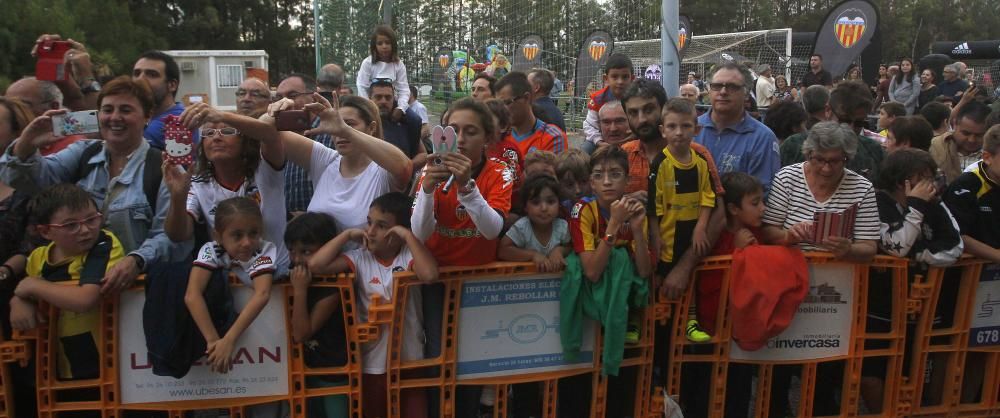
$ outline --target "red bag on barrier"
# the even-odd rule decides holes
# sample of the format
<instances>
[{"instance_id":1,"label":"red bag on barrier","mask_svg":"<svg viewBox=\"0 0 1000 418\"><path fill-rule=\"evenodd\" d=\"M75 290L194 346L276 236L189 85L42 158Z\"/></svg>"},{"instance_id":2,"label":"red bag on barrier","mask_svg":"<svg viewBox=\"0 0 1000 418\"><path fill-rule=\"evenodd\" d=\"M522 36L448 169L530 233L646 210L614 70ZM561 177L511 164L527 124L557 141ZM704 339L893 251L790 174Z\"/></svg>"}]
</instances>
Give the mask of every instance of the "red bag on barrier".
<instances>
[{"instance_id":1,"label":"red bag on barrier","mask_svg":"<svg viewBox=\"0 0 1000 418\"><path fill-rule=\"evenodd\" d=\"M752 245L742 249L736 249L733 254L731 277L729 292L730 310L729 314L732 319L732 337L742 350L753 351L765 346L768 339L781 333L789 326L799 305L808 293L809 287L809 269L803 254L798 248L779 246Z\"/></svg>"}]
</instances>

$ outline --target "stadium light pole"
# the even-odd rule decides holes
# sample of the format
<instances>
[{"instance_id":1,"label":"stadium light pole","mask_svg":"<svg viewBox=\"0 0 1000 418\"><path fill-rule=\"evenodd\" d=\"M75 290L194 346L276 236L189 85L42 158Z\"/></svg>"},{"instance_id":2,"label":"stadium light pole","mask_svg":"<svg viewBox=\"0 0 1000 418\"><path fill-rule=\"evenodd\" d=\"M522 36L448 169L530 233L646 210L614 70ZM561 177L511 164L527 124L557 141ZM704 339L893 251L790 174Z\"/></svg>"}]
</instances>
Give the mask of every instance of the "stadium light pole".
<instances>
[{"instance_id":1,"label":"stadium light pole","mask_svg":"<svg viewBox=\"0 0 1000 418\"><path fill-rule=\"evenodd\" d=\"M677 97L679 92L679 79L680 64L677 38L679 30L679 0L661 0L661 67L662 71L661 78L661 83L666 91L668 97Z\"/></svg>"}]
</instances>

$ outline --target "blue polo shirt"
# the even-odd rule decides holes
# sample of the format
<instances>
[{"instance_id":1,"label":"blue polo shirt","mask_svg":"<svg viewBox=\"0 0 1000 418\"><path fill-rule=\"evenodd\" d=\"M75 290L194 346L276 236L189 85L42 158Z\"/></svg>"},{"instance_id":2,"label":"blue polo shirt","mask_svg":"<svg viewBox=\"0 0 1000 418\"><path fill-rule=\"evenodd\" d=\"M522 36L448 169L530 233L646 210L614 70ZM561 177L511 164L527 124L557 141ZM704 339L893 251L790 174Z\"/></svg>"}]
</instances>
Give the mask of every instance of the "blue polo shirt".
<instances>
[{"instance_id":1,"label":"blue polo shirt","mask_svg":"<svg viewBox=\"0 0 1000 418\"><path fill-rule=\"evenodd\" d=\"M734 171L747 173L756 177L765 186L765 192L770 189L771 181L780 168L779 144L775 135L767 126L745 113L742 121L734 126L718 130L711 119L712 109L698 118L698 122L703 128L694 141L708 149L714 159L720 175L725 173Z\"/></svg>"}]
</instances>

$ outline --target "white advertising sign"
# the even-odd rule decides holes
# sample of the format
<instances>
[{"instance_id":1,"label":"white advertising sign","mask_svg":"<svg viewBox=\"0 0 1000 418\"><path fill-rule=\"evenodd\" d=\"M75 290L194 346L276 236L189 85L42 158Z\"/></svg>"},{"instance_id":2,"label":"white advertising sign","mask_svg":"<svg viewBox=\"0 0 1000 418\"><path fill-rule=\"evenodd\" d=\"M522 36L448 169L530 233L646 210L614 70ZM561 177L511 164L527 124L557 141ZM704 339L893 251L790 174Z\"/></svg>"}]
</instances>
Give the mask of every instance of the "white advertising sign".
<instances>
[{"instance_id":1,"label":"white advertising sign","mask_svg":"<svg viewBox=\"0 0 1000 418\"><path fill-rule=\"evenodd\" d=\"M458 331L458 353L457 376L459 380L505 375L515 375L591 367L593 363L594 321L587 320L583 328L582 345L578 358L572 364L563 358L560 336L559 300L561 276L557 274L542 274L530 277L486 279L465 282L462 289Z\"/></svg>"},{"instance_id":2,"label":"white advertising sign","mask_svg":"<svg viewBox=\"0 0 1000 418\"><path fill-rule=\"evenodd\" d=\"M232 370L228 374L213 373L205 363L204 357L192 367L187 375L180 379L167 376L157 376L152 373L152 366L147 353L142 321L142 311L145 300L143 290L122 292L120 301L119 328L120 343L119 348L121 403L126 404L285 395L289 392L288 373L288 344L285 332L285 314L282 301L283 292L272 292L268 304L238 340L234 350ZM249 288L238 287L233 289L234 304L241 310L253 293Z\"/></svg>"},{"instance_id":3,"label":"white advertising sign","mask_svg":"<svg viewBox=\"0 0 1000 418\"><path fill-rule=\"evenodd\" d=\"M853 266L841 264L809 265L810 281L810 290L798 308L794 318L788 328L780 334L768 340L766 347L756 351L743 351L735 342L731 343L731 358L740 360L763 361L790 360L797 361L845 356L849 353L853 314L853 305L854 273Z\"/></svg>"},{"instance_id":4,"label":"white advertising sign","mask_svg":"<svg viewBox=\"0 0 1000 418\"><path fill-rule=\"evenodd\" d=\"M972 315L970 329L969 347L1000 346L1000 264L989 264L984 266L977 286L975 303L972 307Z\"/></svg>"}]
</instances>

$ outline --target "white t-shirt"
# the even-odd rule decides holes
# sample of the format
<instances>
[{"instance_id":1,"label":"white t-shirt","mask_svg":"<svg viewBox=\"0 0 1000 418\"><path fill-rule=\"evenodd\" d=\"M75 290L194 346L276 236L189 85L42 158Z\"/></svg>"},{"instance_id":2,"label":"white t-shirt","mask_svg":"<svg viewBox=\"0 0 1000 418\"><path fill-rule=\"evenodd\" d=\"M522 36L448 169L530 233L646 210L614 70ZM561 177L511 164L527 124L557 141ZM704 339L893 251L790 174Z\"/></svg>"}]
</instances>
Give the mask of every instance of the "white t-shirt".
<instances>
[{"instance_id":1,"label":"white t-shirt","mask_svg":"<svg viewBox=\"0 0 1000 418\"><path fill-rule=\"evenodd\" d=\"M396 101L396 106L405 112L409 106L409 100L410 94L409 87L405 65L400 61L393 62L377 61L373 62L370 55L363 60L357 74L356 84L358 95L367 98L371 96L369 90L373 81L377 79L387 79L391 81L393 85Z\"/></svg>"},{"instance_id":2,"label":"white t-shirt","mask_svg":"<svg viewBox=\"0 0 1000 418\"><path fill-rule=\"evenodd\" d=\"M284 234L287 223L286 214L283 170L275 170L263 157L258 166L253 179L247 179L234 190L228 189L211 177L193 179L187 199L186 210L196 223L204 223L210 231L215 228L215 213L218 202L235 197L247 197L258 203L262 212L264 231L262 231L264 240L274 243L277 253L275 264L279 274L286 272L289 262L287 250L284 244Z\"/></svg>"},{"instance_id":3,"label":"white t-shirt","mask_svg":"<svg viewBox=\"0 0 1000 418\"><path fill-rule=\"evenodd\" d=\"M351 178L346 178L340 174L340 166L343 159L336 151L318 144L313 144L309 175L314 187L314 194L307 208L308 212L318 212L330 214L334 219L339 232L351 228L362 228L366 226L369 206L374 199L391 191L392 175L373 161L361 174Z\"/></svg>"},{"instance_id":4,"label":"white t-shirt","mask_svg":"<svg viewBox=\"0 0 1000 418\"><path fill-rule=\"evenodd\" d=\"M817 202L808 187L803 169L805 162L784 167L775 176L767 202L763 223L789 229L794 225L806 221L812 221L817 210L843 211L857 203L858 207L854 227L854 240L880 240L880 222L874 188L870 182L860 175L848 169L844 169L844 174L837 189L826 202ZM803 243L799 246L806 251L820 250L810 243Z\"/></svg>"},{"instance_id":5,"label":"white t-shirt","mask_svg":"<svg viewBox=\"0 0 1000 418\"><path fill-rule=\"evenodd\" d=\"M571 240L568 230L568 224L566 220L557 218L553 222L551 235L546 245L542 245L538 240L533 231L532 225L529 218L526 216L517 220L506 233L506 236L510 238L515 246L519 248L535 251L547 256L552 250L559 246L571 244Z\"/></svg>"},{"instance_id":6,"label":"white t-shirt","mask_svg":"<svg viewBox=\"0 0 1000 418\"><path fill-rule=\"evenodd\" d=\"M396 257L388 264L382 264L370 251L361 248L345 252L343 256L348 260L355 274L355 283L360 301L359 317L362 322L367 322L367 314L371 301L372 295L379 295L385 303L391 302L394 283L393 273L411 270L413 258L408 248L404 246ZM422 300L419 286L412 286L409 291L404 316L402 355L404 361L418 360L423 357L424 340L422 320ZM388 344L388 327L382 326L379 331L378 340L364 344L362 348L363 356L362 368L364 374L386 374L386 367Z\"/></svg>"},{"instance_id":7,"label":"white t-shirt","mask_svg":"<svg viewBox=\"0 0 1000 418\"><path fill-rule=\"evenodd\" d=\"M276 245L267 241L261 241L261 248L245 261L235 260L230 257L220 243L213 241L205 244L199 251L193 265L210 270L215 270L221 268L229 268L231 272L235 274L245 286L252 287L253 279L263 274L274 274L275 268Z\"/></svg>"}]
</instances>

